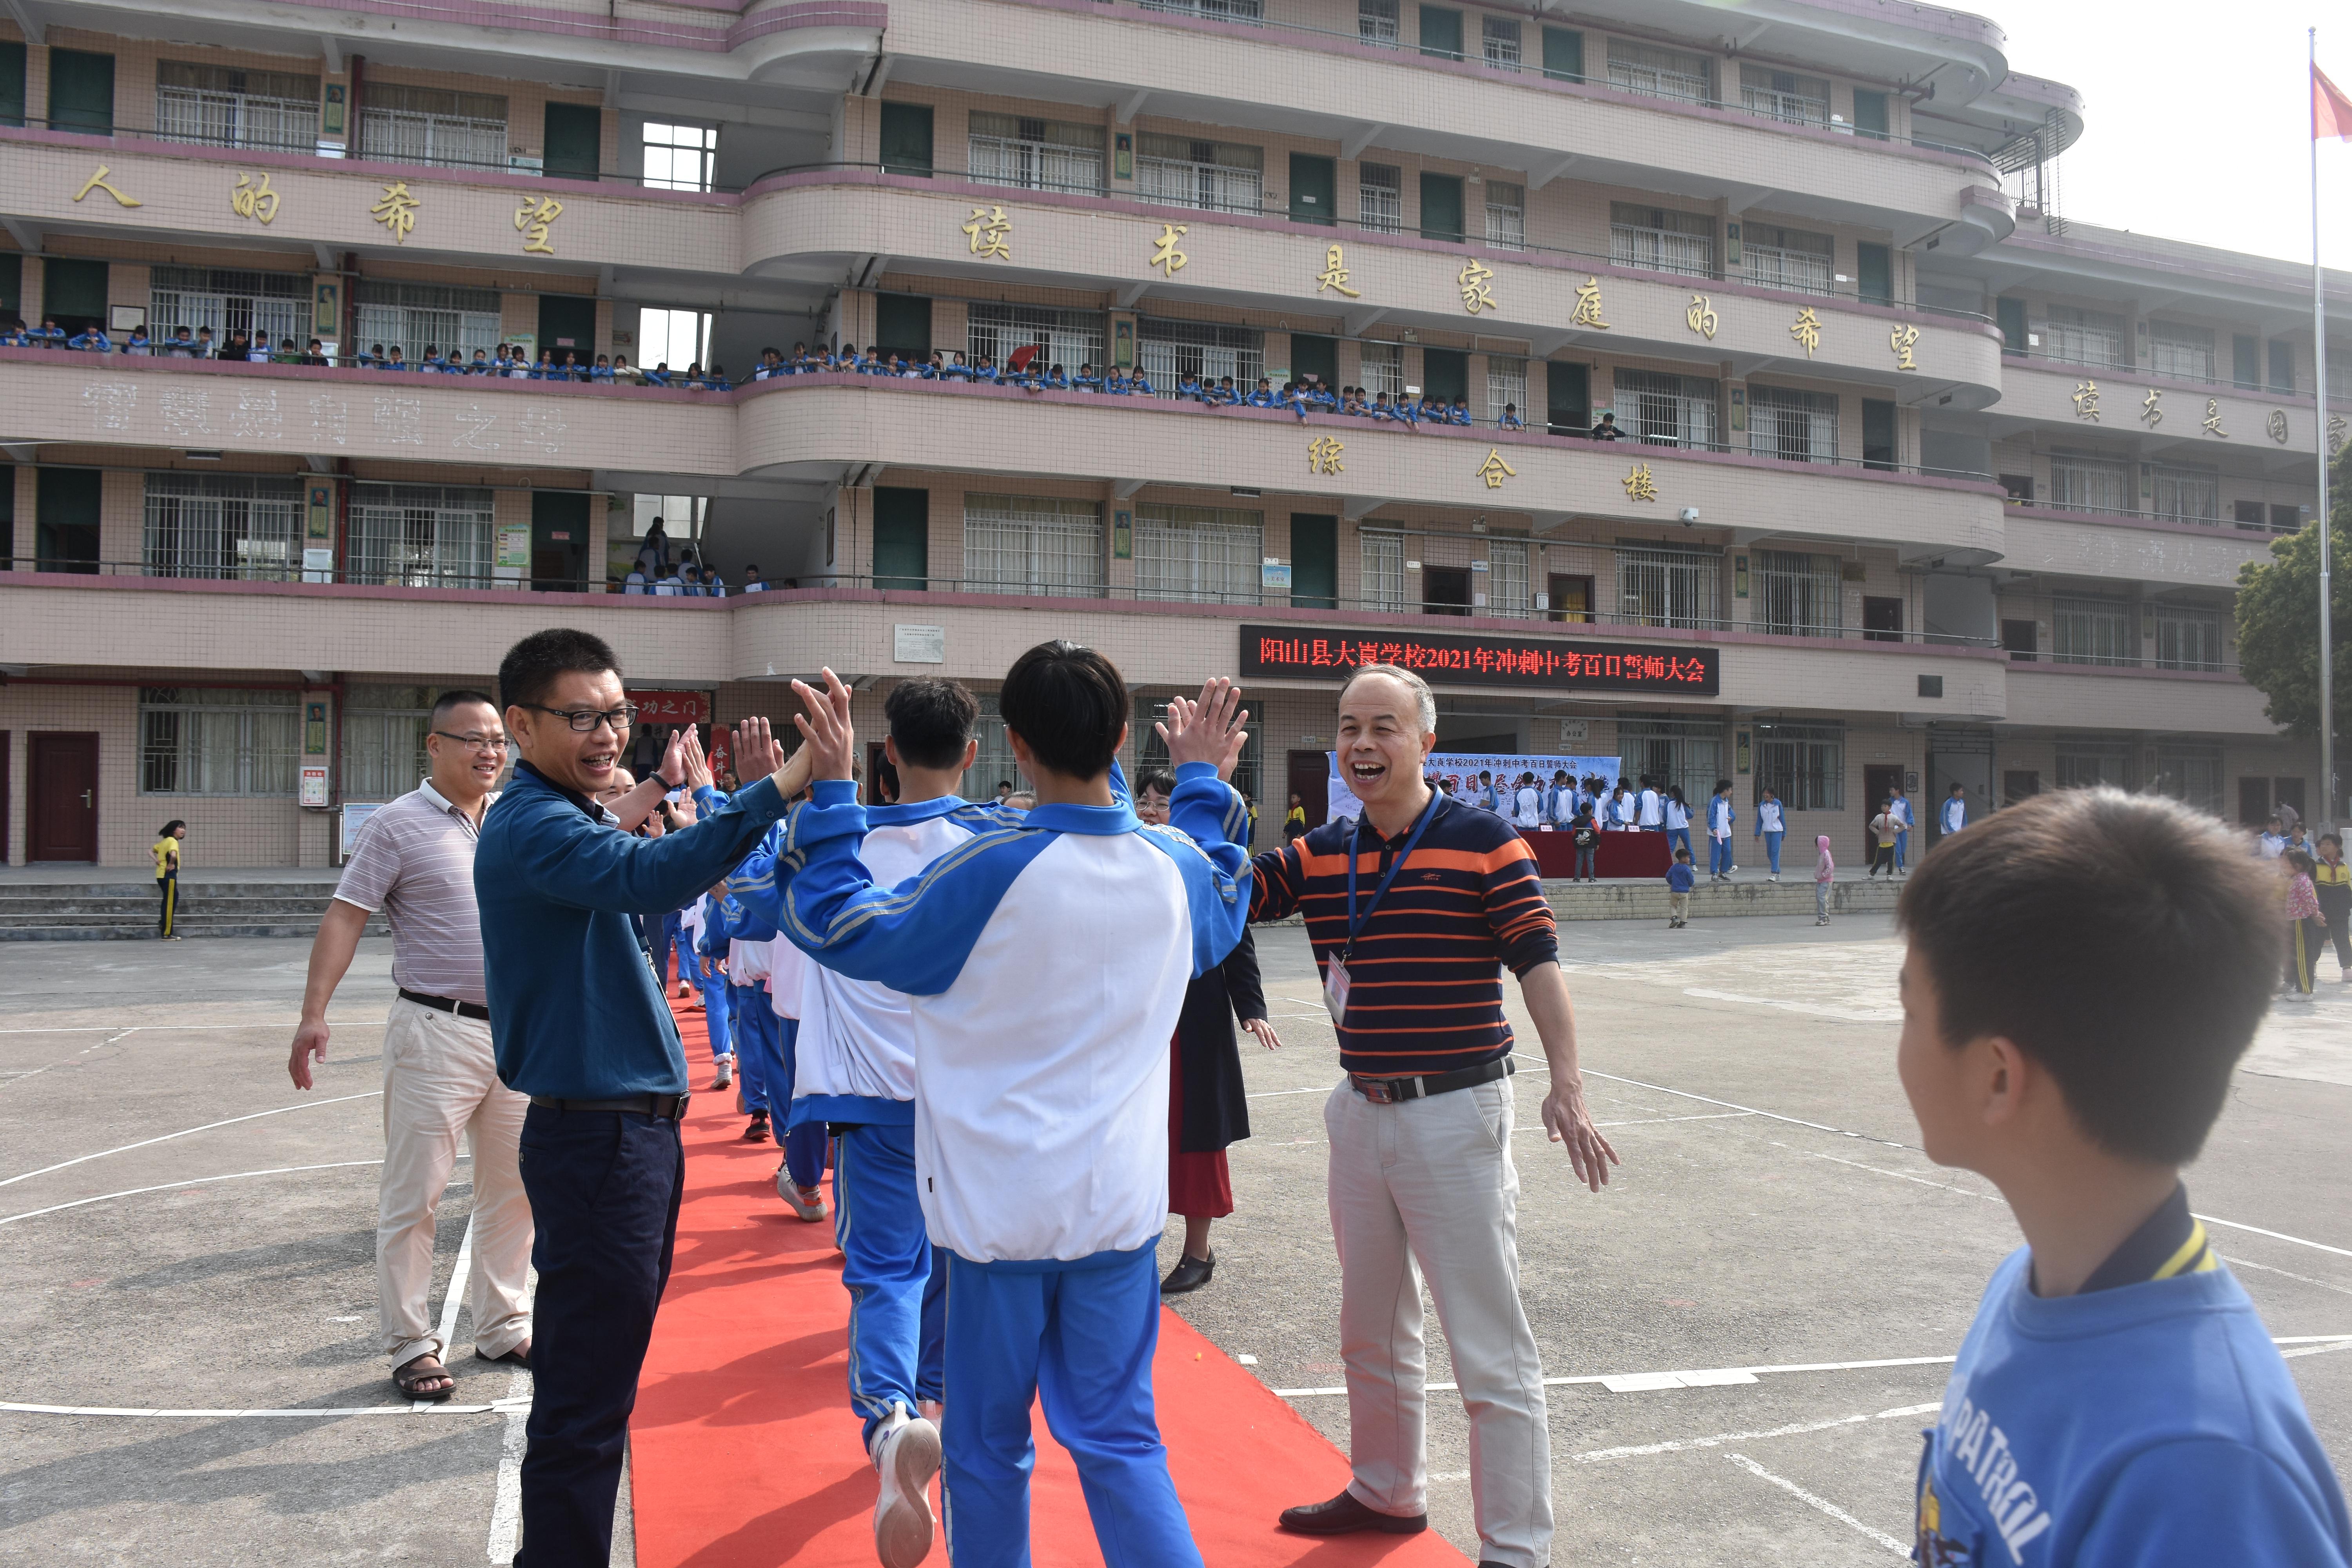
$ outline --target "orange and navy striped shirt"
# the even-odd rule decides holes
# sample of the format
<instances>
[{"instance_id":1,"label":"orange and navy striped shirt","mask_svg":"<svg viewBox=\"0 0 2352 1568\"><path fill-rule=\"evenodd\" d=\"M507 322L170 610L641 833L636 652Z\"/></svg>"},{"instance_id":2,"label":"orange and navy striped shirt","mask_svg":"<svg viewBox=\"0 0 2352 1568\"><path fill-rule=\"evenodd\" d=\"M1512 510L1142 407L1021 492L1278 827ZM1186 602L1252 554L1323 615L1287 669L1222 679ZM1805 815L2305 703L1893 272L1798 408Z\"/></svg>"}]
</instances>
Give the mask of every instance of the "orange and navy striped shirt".
<instances>
[{"instance_id":1,"label":"orange and navy striped shirt","mask_svg":"<svg viewBox=\"0 0 2352 1568\"><path fill-rule=\"evenodd\" d=\"M1367 1077L1422 1076L1482 1065L1508 1054L1514 1038L1502 1009L1501 966L1518 975L1558 958L1557 931L1531 848L1512 826L1495 815L1440 795L1433 818L1356 942L1346 1023L1338 1029L1342 1068ZM1351 819L1338 818L1254 862L1252 921L1269 921L1303 911L1319 973L1348 943L1347 873ZM1412 829L1384 842L1368 822L1359 842L1358 906L1366 907Z\"/></svg>"}]
</instances>

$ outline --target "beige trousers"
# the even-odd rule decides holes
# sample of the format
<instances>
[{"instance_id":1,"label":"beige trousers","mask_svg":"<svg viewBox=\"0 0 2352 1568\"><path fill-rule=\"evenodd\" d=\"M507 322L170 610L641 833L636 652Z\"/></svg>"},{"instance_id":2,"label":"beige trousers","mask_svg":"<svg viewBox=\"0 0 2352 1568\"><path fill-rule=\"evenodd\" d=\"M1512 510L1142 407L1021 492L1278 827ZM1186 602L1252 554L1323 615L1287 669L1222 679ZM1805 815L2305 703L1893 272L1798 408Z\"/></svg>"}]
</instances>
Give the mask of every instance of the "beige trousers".
<instances>
[{"instance_id":1,"label":"beige trousers","mask_svg":"<svg viewBox=\"0 0 2352 1568\"><path fill-rule=\"evenodd\" d=\"M1469 1422L1470 1479L1482 1561L1509 1568L1543 1568L1549 1561L1553 1522L1546 1405L1537 1347L1519 1300L1516 1223L1518 1182L1509 1145L1515 1100L1508 1078L1395 1106L1372 1104L1341 1081L1325 1105L1329 1145L1328 1204L1342 1273L1340 1336L1350 1415L1351 1493L1371 1509L1402 1516L1426 1511L1423 1279L1437 1310Z\"/></svg>"},{"instance_id":2,"label":"beige trousers","mask_svg":"<svg viewBox=\"0 0 2352 1568\"><path fill-rule=\"evenodd\" d=\"M461 1134L468 1142L473 1158L474 1224L469 1293L476 1347L485 1355L499 1356L531 1337L526 1294L533 1233L531 1211L519 1173L518 1143L529 1100L505 1087L496 1076L490 1025L396 999L392 1003L383 1049L385 1160L381 1186L376 1254L382 1345L394 1367L427 1352L446 1356L431 1305L436 1211L456 1163Z\"/></svg>"}]
</instances>

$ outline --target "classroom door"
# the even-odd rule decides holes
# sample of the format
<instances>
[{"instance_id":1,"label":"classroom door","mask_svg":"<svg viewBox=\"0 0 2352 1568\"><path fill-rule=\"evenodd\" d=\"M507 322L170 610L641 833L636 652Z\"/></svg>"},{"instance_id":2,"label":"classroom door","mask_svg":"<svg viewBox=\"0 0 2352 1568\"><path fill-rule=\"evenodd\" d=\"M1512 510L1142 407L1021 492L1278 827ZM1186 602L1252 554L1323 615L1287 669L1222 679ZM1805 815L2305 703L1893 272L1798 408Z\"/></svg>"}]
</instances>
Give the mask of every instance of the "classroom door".
<instances>
[{"instance_id":1,"label":"classroom door","mask_svg":"<svg viewBox=\"0 0 2352 1568\"><path fill-rule=\"evenodd\" d=\"M1290 216L1293 221L1328 226L1336 223L1336 163L1332 157L1294 153L1289 154Z\"/></svg>"},{"instance_id":2,"label":"classroom door","mask_svg":"<svg viewBox=\"0 0 2352 1568\"><path fill-rule=\"evenodd\" d=\"M1466 568L1424 566L1423 571L1423 613L1467 616L1471 612L1471 574Z\"/></svg>"},{"instance_id":3,"label":"classroom door","mask_svg":"<svg viewBox=\"0 0 2352 1568\"><path fill-rule=\"evenodd\" d=\"M1280 806L1286 820L1288 794L1297 794L1309 829L1323 824L1328 816L1328 781L1330 775L1330 761L1325 752L1320 751L1291 750L1287 754L1286 794Z\"/></svg>"},{"instance_id":4,"label":"classroom door","mask_svg":"<svg viewBox=\"0 0 2352 1568\"><path fill-rule=\"evenodd\" d=\"M575 295L541 295L540 300L538 344L540 348L551 350L559 365L567 351L573 353L583 364L593 364L596 350L596 302L593 297Z\"/></svg>"},{"instance_id":5,"label":"classroom door","mask_svg":"<svg viewBox=\"0 0 2352 1568\"><path fill-rule=\"evenodd\" d=\"M115 58L111 55L54 47L49 50L49 129L111 136L114 127Z\"/></svg>"},{"instance_id":6,"label":"classroom door","mask_svg":"<svg viewBox=\"0 0 2352 1568\"><path fill-rule=\"evenodd\" d=\"M586 548L591 498L585 493L538 491L532 494L532 520L531 586L538 591L585 592Z\"/></svg>"},{"instance_id":7,"label":"classroom door","mask_svg":"<svg viewBox=\"0 0 2352 1568\"><path fill-rule=\"evenodd\" d=\"M595 106L549 101L545 106L543 120L543 169L549 177L596 180L601 170L602 110Z\"/></svg>"},{"instance_id":8,"label":"classroom door","mask_svg":"<svg viewBox=\"0 0 2352 1568\"><path fill-rule=\"evenodd\" d=\"M1904 770L1900 764L1865 764L1864 769L1863 834L1864 843L1863 862L1866 867L1875 854L1876 838L1868 826L1894 790L1903 784Z\"/></svg>"},{"instance_id":9,"label":"classroom door","mask_svg":"<svg viewBox=\"0 0 2352 1568\"><path fill-rule=\"evenodd\" d=\"M28 736L28 784L27 816L28 859L37 862L95 862L98 858L98 788L99 737L96 733L36 732Z\"/></svg>"},{"instance_id":10,"label":"classroom door","mask_svg":"<svg viewBox=\"0 0 2352 1568\"><path fill-rule=\"evenodd\" d=\"M1290 604L1293 608L1337 609L1338 605L1338 515L1293 513L1290 520L1293 574Z\"/></svg>"}]
</instances>

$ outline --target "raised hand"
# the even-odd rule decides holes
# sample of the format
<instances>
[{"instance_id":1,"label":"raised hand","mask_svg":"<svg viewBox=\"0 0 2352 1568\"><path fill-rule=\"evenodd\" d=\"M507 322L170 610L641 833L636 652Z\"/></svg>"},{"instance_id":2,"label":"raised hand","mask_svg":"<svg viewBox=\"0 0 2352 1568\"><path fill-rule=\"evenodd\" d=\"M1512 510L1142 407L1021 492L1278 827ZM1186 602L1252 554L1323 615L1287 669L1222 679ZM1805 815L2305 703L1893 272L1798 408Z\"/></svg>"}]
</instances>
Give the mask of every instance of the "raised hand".
<instances>
[{"instance_id":1,"label":"raised hand","mask_svg":"<svg viewBox=\"0 0 2352 1568\"><path fill-rule=\"evenodd\" d=\"M677 733L681 742L681 764L686 787L689 790L708 786L712 784L712 776L697 727L690 724L680 726Z\"/></svg>"},{"instance_id":2,"label":"raised hand","mask_svg":"<svg viewBox=\"0 0 2352 1568\"><path fill-rule=\"evenodd\" d=\"M673 731L665 747L664 756L656 776L665 781L682 780L685 776L685 765L684 735L688 731L682 728Z\"/></svg>"},{"instance_id":3,"label":"raised hand","mask_svg":"<svg viewBox=\"0 0 2352 1568\"><path fill-rule=\"evenodd\" d=\"M796 679L792 684L808 710L793 718L806 742L809 757L808 773L811 780L848 780L854 776L855 737L850 717L851 697L849 690L828 668L821 671L825 689L821 692Z\"/></svg>"},{"instance_id":4,"label":"raised hand","mask_svg":"<svg viewBox=\"0 0 2352 1568\"><path fill-rule=\"evenodd\" d=\"M737 777L746 784L773 773L784 763L782 747L774 740L770 721L764 718L751 718L741 721L735 727L734 737Z\"/></svg>"},{"instance_id":5,"label":"raised hand","mask_svg":"<svg viewBox=\"0 0 2352 1568\"><path fill-rule=\"evenodd\" d=\"M1171 768L1198 761L1216 764L1222 778L1229 778L1246 739L1247 710L1239 708L1240 690L1232 679L1217 677L1205 681L1199 699L1171 698L1165 720L1155 723L1155 730L1168 748Z\"/></svg>"}]
</instances>

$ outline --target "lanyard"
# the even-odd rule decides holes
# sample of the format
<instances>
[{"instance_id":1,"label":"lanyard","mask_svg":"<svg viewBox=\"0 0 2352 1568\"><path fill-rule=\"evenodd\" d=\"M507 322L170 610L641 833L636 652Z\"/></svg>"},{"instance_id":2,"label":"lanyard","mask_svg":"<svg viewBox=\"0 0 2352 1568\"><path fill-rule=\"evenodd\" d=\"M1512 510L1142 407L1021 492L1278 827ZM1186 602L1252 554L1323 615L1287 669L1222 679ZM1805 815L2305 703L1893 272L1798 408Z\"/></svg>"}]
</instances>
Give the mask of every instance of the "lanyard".
<instances>
[{"instance_id":1,"label":"lanyard","mask_svg":"<svg viewBox=\"0 0 2352 1568\"><path fill-rule=\"evenodd\" d=\"M1433 791L1433 798L1372 895L1370 902L1359 915L1357 903L1358 848L1363 819L1360 814L1350 835L1348 883L1349 935L1340 958L1343 963L1350 960L1354 944L1435 815L1440 796Z\"/></svg>"}]
</instances>

